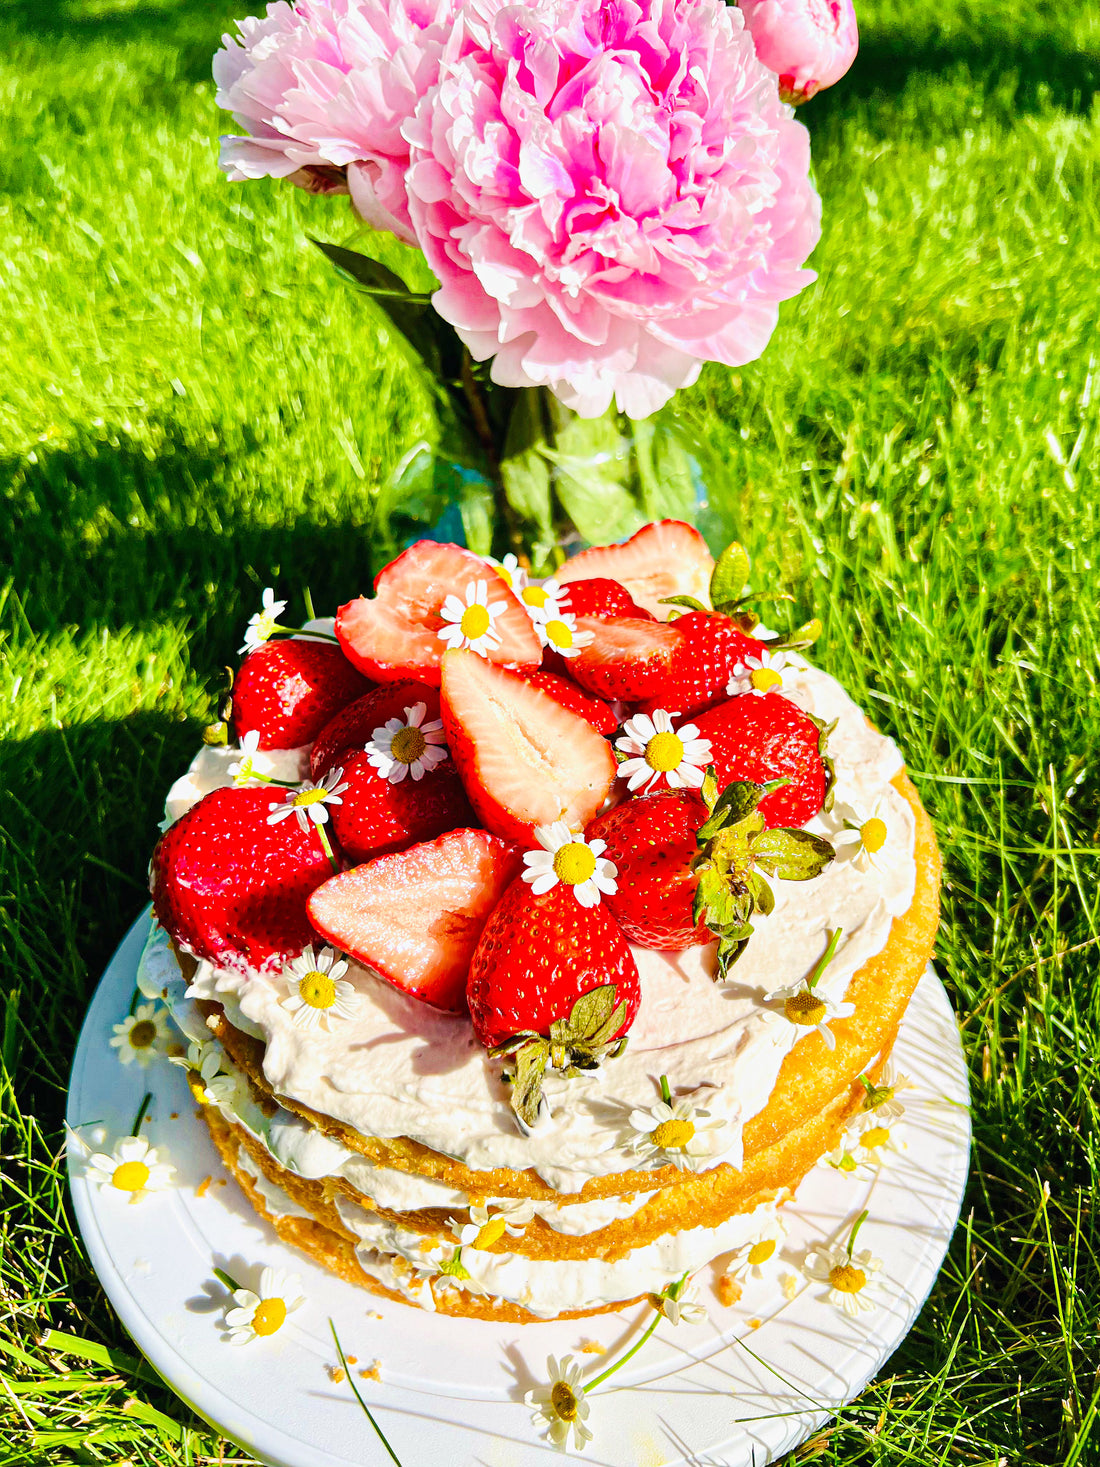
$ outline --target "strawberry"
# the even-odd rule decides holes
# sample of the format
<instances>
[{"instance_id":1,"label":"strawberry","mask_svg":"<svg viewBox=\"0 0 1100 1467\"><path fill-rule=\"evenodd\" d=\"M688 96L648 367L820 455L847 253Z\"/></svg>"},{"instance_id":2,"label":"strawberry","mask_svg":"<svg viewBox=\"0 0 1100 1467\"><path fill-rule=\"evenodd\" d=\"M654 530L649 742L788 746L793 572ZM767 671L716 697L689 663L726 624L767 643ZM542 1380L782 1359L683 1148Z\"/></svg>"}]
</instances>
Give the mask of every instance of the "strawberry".
<instances>
[{"instance_id":1,"label":"strawberry","mask_svg":"<svg viewBox=\"0 0 1100 1467\"><path fill-rule=\"evenodd\" d=\"M414 998L446 1011L465 1012L467 977L471 959L488 916L522 867L520 849L483 830L457 829L398 853L380 857L330 878L313 892L307 908L315 930L338 948L370 967L383 979Z\"/></svg>"},{"instance_id":2,"label":"strawberry","mask_svg":"<svg viewBox=\"0 0 1100 1467\"><path fill-rule=\"evenodd\" d=\"M593 638L570 662L570 673L584 689L605 699L632 702L653 698L661 700L683 640L673 625L631 618L611 619L580 617L577 622L578 632L592 632Z\"/></svg>"},{"instance_id":3,"label":"strawberry","mask_svg":"<svg viewBox=\"0 0 1100 1467\"><path fill-rule=\"evenodd\" d=\"M623 544L589 548L567 561L556 573L556 580L563 585L594 578L609 578L618 581L638 604L661 620L667 619L670 607L661 603L663 598L679 594L706 601L714 562L703 538L694 528L681 521L666 520L646 525Z\"/></svg>"},{"instance_id":4,"label":"strawberry","mask_svg":"<svg viewBox=\"0 0 1100 1467\"><path fill-rule=\"evenodd\" d=\"M425 723L439 719L439 689L412 680L398 683L382 684L343 709L328 723L317 737L310 754L311 777L317 779L330 768L342 762L345 752L362 750L372 740L375 728L383 727L392 718L400 718L404 723L406 709L421 701L426 704Z\"/></svg>"},{"instance_id":5,"label":"strawberry","mask_svg":"<svg viewBox=\"0 0 1100 1467\"><path fill-rule=\"evenodd\" d=\"M336 617L336 634L349 659L368 676L382 683L412 678L439 686L441 658L448 644L439 634L454 625L452 637L467 636L490 662L534 669L541 663L542 650L528 614L503 579L495 575L483 560L458 546L420 540L384 568L375 579L372 599L361 597L341 607ZM464 610L454 619L441 615L448 598L455 598ZM482 608L467 606L469 587ZM491 613L483 609L485 605L501 608Z\"/></svg>"},{"instance_id":6,"label":"strawberry","mask_svg":"<svg viewBox=\"0 0 1100 1467\"><path fill-rule=\"evenodd\" d=\"M154 852L151 867L152 900L159 921L182 949L220 967L278 970L283 960L297 956L314 938L305 907L312 891L333 874L314 823L303 828L294 815L272 824L268 818L278 793L268 788L221 788L206 795L164 833Z\"/></svg>"},{"instance_id":7,"label":"strawberry","mask_svg":"<svg viewBox=\"0 0 1100 1467\"><path fill-rule=\"evenodd\" d=\"M720 790L734 780L752 780L762 784L782 777L789 781L760 801L760 812L769 826L802 826L822 809L831 780L822 747L822 726L779 692L740 694L713 707L695 719L699 738L711 741L712 761Z\"/></svg>"},{"instance_id":8,"label":"strawberry","mask_svg":"<svg viewBox=\"0 0 1100 1467\"><path fill-rule=\"evenodd\" d=\"M348 784L341 804L332 807L331 818L336 839L349 860L356 862L403 849L414 843L430 840L447 831L477 824L454 762L449 758L423 773L419 781L408 777L394 783L372 764L370 752L349 753L343 766L342 781Z\"/></svg>"},{"instance_id":9,"label":"strawberry","mask_svg":"<svg viewBox=\"0 0 1100 1467\"><path fill-rule=\"evenodd\" d=\"M664 789L627 801L602 815L586 830L587 837L602 839L606 844L604 855L618 867L617 891L605 899L629 941L654 949L677 950L713 940L704 920L692 916L697 879L690 867L698 852L697 833L709 817L705 803L695 791Z\"/></svg>"},{"instance_id":10,"label":"strawberry","mask_svg":"<svg viewBox=\"0 0 1100 1467\"><path fill-rule=\"evenodd\" d=\"M745 633L727 616L706 612L691 612L676 618L673 624L682 639L674 654L659 696L646 700L642 711L650 712L656 707L663 707L685 716L693 716L724 697L735 666L747 657L759 658L762 648L761 642Z\"/></svg>"},{"instance_id":11,"label":"strawberry","mask_svg":"<svg viewBox=\"0 0 1100 1467\"><path fill-rule=\"evenodd\" d=\"M540 896L521 877L512 883L486 923L470 966L467 995L475 1031L480 1041L490 1049L508 1048L513 1054L512 1106L525 1125L534 1125L540 1105L542 1076L548 1062L559 1068L592 1068L632 1026L641 997L636 963L619 926L603 904L582 907L570 886L561 882Z\"/></svg>"},{"instance_id":12,"label":"strawberry","mask_svg":"<svg viewBox=\"0 0 1100 1467\"><path fill-rule=\"evenodd\" d=\"M524 674L524 680L546 692L564 708L586 719L600 733L606 736L614 733L618 726L618 720L606 702L586 694L568 677L544 670Z\"/></svg>"},{"instance_id":13,"label":"strawberry","mask_svg":"<svg viewBox=\"0 0 1100 1467\"><path fill-rule=\"evenodd\" d=\"M700 795L684 790L663 790L630 800L603 815L588 828L587 838L605 841L604 856L617 867L616 889L605 898L627 938L643 946L674 951L718 938L717 975L724 978L752 936L751 915L771 912L775 900L764 874L788 880L808 880L818 875L835 856L830 842L803 830L766 827L762 807L769 787L746 781L732 781L720 795L714 778L708 774Z\"/></svg>"},{"instance_id":14,"label":"strawberry","mask_svg":"<svg viewBox=\"0 0 1100 1467\"><path fill-rule=\"evenodd\" d=\"M291 748L311 743L338 711L368 691L371 685L333 643L300 637L267 642L248 651L235 678L232 693L232 722L238 742L245 733L259 731L259 749Z\"/></svg>"},{"instance_id":15,"label":"strawberry","mask_svg":"<svg viewBox=\"0 0 1100 1467\"><path fill-rule=\"evenodd\" d=\"M502 837L530 844L534 827L560 821L575 829L581 827L599 811L615 778L616 764L610 747L586 718L569 710L547 692L518 675L499 668L469 650L448 650L442 664L441 711L450 749L471 803L484 824Z\"/></svg>"},{"instance_id":16,"label":"strawberry","mask_svg":"<svg viewBox=\"0 0 1100 1467\"><path fill-rule=\"evenodd\" d=\"M617 581L603 577L595 577L570 582L560 602L562 609L578 616L624 617L642 620L653 619L648 611L636 603L624 586Z\"/></svg>"}]
</instances>

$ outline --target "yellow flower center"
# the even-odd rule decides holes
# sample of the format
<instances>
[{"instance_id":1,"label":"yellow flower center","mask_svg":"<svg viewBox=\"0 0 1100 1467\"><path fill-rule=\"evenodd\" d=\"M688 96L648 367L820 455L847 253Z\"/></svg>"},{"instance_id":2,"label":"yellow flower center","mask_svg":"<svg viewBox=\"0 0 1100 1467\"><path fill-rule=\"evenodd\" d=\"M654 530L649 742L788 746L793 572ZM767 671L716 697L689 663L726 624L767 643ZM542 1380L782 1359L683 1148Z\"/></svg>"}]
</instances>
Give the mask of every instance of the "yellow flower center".
<instances>
[{"instance_id":1,"label":"yellow flower center","mask_svg":"<svg viewBox=\"0 0 1100 1467\"><path fill-rule=\"evenodd\" d=\"M317 970L312 970L301 979L299 990L300 996L306 1004L317 1009L327 1009L334 1004L336 997L335 983L328 975Z\"/></svg>"},{"instance_id":2,"label":"yellow flower center","mask_svg":"<svg viewBox=\"0 0 1100 1467\"><path fill-rule=\"evenodd\" d=\"M471 641L479 639L490 629L491 619L487 608L480 604L475 604L464 611L460 623L460 629L464 637Z\"/></svg>"},{"instance_id":3,"label":"yellow flower center","mask_svg":"<svg viewBox=\"0 0 1100 1467\"><path fill-rule=\"evenodd\" d=\"M303 791L295 795L292 802L295 807L308 806L323 802L328 795L329 791L323 787L319 787Z\"/></svg>"},{"instance_id":4,"label":"yellow flower center","mask_svg":"<svg viewBox=\"0 0 1100 1467\"><path fill-rule=\"evenodd\" d=\"M825 1018L827 1010L825 1003L814 995L812 991L806 989L798 992L786 1000L784 1010L787 1019L794 1024L810 1027L816 1026Z\"/></svg>"},{"instance_id":5,"label":"yellow flower center","mask_svg":"<svg viewBox=\"0 0 1100 1467\"><path fill-rule=\"evenodd\" d=\"M157 1036L157 1028L154 1022L146 1019L136 1022L130 1029L128 1038L132 1047L139 1049L149 1047L155 1040Z\"/></svg>"},{"instance_id":6,"label":"yellow flower center","mask_svg":"<svg viewBox=\"0 0 1100 1467\"><path fill-rule=\"evenodd\" d=\"M840 1293L853 1294L860 1292L866 1285L866 1275L864 1271L850 1262L832 1267L829 1274L829 1281L832 1287Z\"/></svg>"},{"instance_id":7,"label":"yellow flower center","mask_svg":"<svg viewBox=\"0 0 1100 1467\"><path fill-rule=\"evenodd\" d=\"M578 1399L571 1387L564 1381L559 1381L554 1384L551 1393L551 1405L556 1415L564 1421L571 1422L577 1418L578 1412Z\"/></svg>"},{"instance_id":8,"label":"yellow flower center","mask_svg":"<svg viewBox=\"0 0 1100 1467\"><path fill-rule=\"evenodd\" d=\"M758 692L765 693L778 686L782 686L782 679L779 673L773 669L765 667L753 669L750 679L753 688Z\"/></svg>"},{"instance_id":9,"label":"yellow flower center","mask_svg":"<svg viewBox=\"0 0 1100 1467\"><path fill-rule=\"evenodd\" d=\"M673 1118L659 1124L651 1134L651 1139L656 1146L664 1150L677 1150L685 1148L695 1135L695 1126L690 1120Z\"/></svg>"},{"instance_id":10,"label":"yellow flower center","mask_svg":"<svg viewBox=\"0 0 1100 1467\"><path fill-rule=\"evenodd\" d=\"M574 841L560 847L554 856L553 869L559 880L566 884L577 885L591 878L596 868L596 857L586 843Z\"/></svg>"},{"instance_id":11,"label":"yellow flower center","mask_svg":"<svg viewBox=\"0 0 1100 1467\"><path fill-rule=\"evenodd\" d=\"M418 727L408 726L396 733L391 742L391 755L398 762L410 765L420 758L426 748L426 739Z\"/></svg>"},{"instance_id":12,"label":"yellow flower center","mask_svg":"<svg viewBox=\"0 0 1100 1467\"><path fill-rule=\"evenodd\" d=\"M678 768L684 757L684 745L680 738L673 732L659 732L647 743L644 756L647 764L657 772L666 772Z\"/></svg>"},{"instance_id":13,"label":"yellow flower center","mask_svg":"<svg viewBox=\"0 0 1100 1467\"><path fill-rule=\"evenodd\" d=\"M505 1234L506 1220L501 1214L490 1219L480 1230L475 1240L474 1247L480 1249L489 1249Z\"/></svg>"},{"instance_id":14,"label":"yellow flower center","mask_svg":"<svg viewBox=\"0 0 1100 1467\"><path fill-rule=\"evenodd\" d=\"M870 854L876 854L882 849L887 838L887 828L885 822L877 817L872 817L862 824L860 828L860 835L863 847Z\"/></svg>"},{"instance_id":15,"label":"yellow flower center","mask_svg":"<svg viewBox=\"0 0 1100 1467\"><path fill-rule=\"evenodd\" d=\"M261 612L253 630L254 637L260 641L266 641L270 639L276 626L275 616L268 612Z\"/></svg>"},{"instance_id":16,"label":"yellow flower center","mask_svg":"<svg viewBox=\"0 0 1100 1467\"><path fill-rule=\"evenodd\" d=\"M188 1070L187 1075L187 1083L194 1101L200 1106L208 1103L205 1096L205 1084L198 1070Z\"/></svg>"},{"instance_id":17,"label":"yellow flower center","mask_svg":"<svg viewBox=\"0 0 1100 1467\"><path fill-rule=\"evenodd\" d=\"M893 1086L873 1086L864 1099L862 1109L868 1111L880 1108L893 1098L895 1092Z\"/></svg>"},{"instance_id":18,"label":"yellow flower center","mask_svg":"<svg viewBox=\"0 0 1100 1467\"><path fill-rule=\"evenodd\" d=\"M247 756L240 762L240 766L234 780L235 785L239 786L247 782L253 776L253 762L251 756Z\"/></svg>"},{"instance_id":19,"label":"yellow flower center","mask_svg":"<svg viewBox=\"0 0 1100 1467\"><path fill-rule=\"evenodd\" d=\"M748 1261L750 1265L759 1265L769 1260L773 1255L777 1246L774 1239L763 1239L753 1245L748 1254Z\"/></svg>"},{"instance_id":20,"label":"yellow flower center","mask_svg":"<svg viewBox=\"0 0 1100 1467\"><path fill-rule=\"evenodd\" d=\"M286 1303L280 1298L271 1298L262 1301L256 1308L251 1323L255 1334L263 1336L270 1335L277 1331L285 1321L287 1314Z\"/></svg>"},{"instance_id":21,"label":"yellow flower center","mask_svg":"<svg viewBox=\"0 0 1100 1467\"><path fill-rule=\"evenodd\" d=\"M842 1171L848 1173L855 1171L857 1167L857 1162L850 1152L845 1151L836 1167Z\"/></svg>"},{"instance_id":22,"label":"yellow flower center","mask_svg":"<svg viewBox=\"0 0 1100 1467\"><path fill-rule=\"evenodd\" d=\"M503 565L496 566L496 573L509 587L513 587L513 579L511 571Z\"/></svg>"},{"instance_id":23,"label":"yellow flower center","mask_svg":"<svg viewBox=\"0 0 1100 1467\"><path fill-rule=\"evenodd\" d=\"M138 1161L129 1161L121 1164L114 1170L112 1177L112 1185L116 1188L125 1192L136 1193L142 1190L148 1182L150 1177L150 1169L145 1163Z\"/></svg>"},{"instance_id":24,"label":"yellow flower center","mask_svg":"<svg viewBox=\"0 0 1100 1467\"><path fill-rule=\"evenodd\" d=\"M522 593L522 598L526 604L537 609L544 607L549 598L545 590L541 587L528 585Z\"/></svg>"},{"instance_id":25,"label":"yellow flower center","mask_svg":"<svg viewBox=\"0 0 1100 1467\"><path fill-rule=\"evenodd\" d=\"M877 1126L868 1129L861 1138L860 1143L864 1148L872 1151L886 1144L890 1137L889 1127Z\"/></svg>"},{"instance_id":26,"label":"yellow flower center","mask_svg":"<svg viewBox=\"0 0 1100 1467\"><path fill-rule=\"evenodd\" d=\"M568 650L573 647L573 633L565 622L558 620L551 620L546 623L544 628L549 642L555 647Z\"/></svg>"}]
</instances>

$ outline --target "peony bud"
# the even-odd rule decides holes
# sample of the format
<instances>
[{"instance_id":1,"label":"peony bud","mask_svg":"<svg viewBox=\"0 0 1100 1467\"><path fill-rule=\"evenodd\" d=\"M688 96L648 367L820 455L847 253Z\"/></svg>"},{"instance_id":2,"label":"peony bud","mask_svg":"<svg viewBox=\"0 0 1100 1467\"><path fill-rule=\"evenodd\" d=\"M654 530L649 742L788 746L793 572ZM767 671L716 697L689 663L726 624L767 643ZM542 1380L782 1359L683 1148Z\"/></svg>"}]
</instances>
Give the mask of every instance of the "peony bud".
<instances>
[{"instance_id":1,"label":"peony bud","mask_svg":"<svg viewBox=\"0 0 1100 1467\"><path fill-rule=\"evenodd\" d=\"M839 80L851 66L858 49L858 29L852 0L739 0L745 26L752 37L759 59L778 76L781 98L797 105Z\"/></svg>"}]
</instances>

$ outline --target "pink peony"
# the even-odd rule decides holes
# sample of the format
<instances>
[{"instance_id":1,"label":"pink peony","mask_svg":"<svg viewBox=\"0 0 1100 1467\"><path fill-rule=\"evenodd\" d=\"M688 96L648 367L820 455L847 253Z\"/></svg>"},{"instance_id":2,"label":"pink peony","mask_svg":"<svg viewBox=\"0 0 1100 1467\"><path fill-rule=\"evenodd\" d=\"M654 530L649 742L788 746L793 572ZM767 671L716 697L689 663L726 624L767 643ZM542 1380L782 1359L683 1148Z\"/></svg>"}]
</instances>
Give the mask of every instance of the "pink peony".
<instances>
[{"instance_id":1,"label":"pink peony","mask_svg":"<svg viewBox=\"0 0 1100 1467\"><path fill-rule=\"evenodd\" d=\"M436 76L444 43L451 33L458 0L301 0L294 6L280 2L269 5L265 16L239 21L241 40L226 35L213 63L218 105L230 111L248 135L223 137L220 164L231 178L285 177L315 192L343 191L345 183L359 212L372 224L413 240L403 187L409 152L400 129Z\"/></svg>"},{"instance_id":2,"label":"pink peony","mask_svg":"<svg viewBox=\"0 0 1100 1467\"><path fill-rule=\"evenodd\" d=\"M504 386L545 385L584 417L603 413L613 401L633 418L647 416L697 377L704 359L741 365L760 355L776 326L779 302L796 294L815 277L802 267L820 234L820 202L809 180L809 135L779 100L775 77L759 62L739 12L716 0L544 0L538 7L510 6L506 0L468 0L446 51L439 78L404 131L412 147L406 184L415 234L441 284L432 301L479 359L493 358L492 379Z\"/></svg>"},{"instance_id":3,"label":"pink peony","mask_svg":"<svg viewBox=\"0 0 1100 1467\"><path fill-rule=\"evenodd\" d=\"M779 77L780 91L786 101L802 102L839 80L850 68L858 49L858 29L852 0L739 0L746 27L751 34L760 60Z\"/></svg>"}]
</instances>

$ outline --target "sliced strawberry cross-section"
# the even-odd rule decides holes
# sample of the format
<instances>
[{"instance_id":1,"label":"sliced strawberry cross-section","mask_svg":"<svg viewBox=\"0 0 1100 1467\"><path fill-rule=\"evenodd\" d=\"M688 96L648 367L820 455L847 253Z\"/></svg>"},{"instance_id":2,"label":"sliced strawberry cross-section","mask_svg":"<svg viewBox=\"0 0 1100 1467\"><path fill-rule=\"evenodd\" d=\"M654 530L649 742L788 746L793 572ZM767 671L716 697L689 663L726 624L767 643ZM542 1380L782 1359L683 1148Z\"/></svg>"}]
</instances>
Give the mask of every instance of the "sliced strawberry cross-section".
<instances>
[{"instance_id":1,"label":"sliced strawberry cross-section","mask_svg":"<svg viewBox=\"0 0 1100 1467\"><path fill-rule=\"evenodd\" d=\"M503 665L537 668L543 652L528 615L510 588L480 558L458 546L420 540L382 570L375 580L373 598L360 597L339 608L335 632L349 660L378 683L412 678L438 686L440 662L448 644L439 634L454 626L452 638L473 646L490 661Z\"/></svg>"},{"instance_id":2,"label":"sliced strawberry cross-section","mask_svg":"<svg viewBox=\"0 0 1100 1467\"><path fill-rule=\"evenodd\" d=\"M616 765L610 747L586 718L565 708L546 691L464 649L448 651L442 663L441 710L450 749L473 807L487 827L508 839L530 843L534 827L562 821L572 829L582 828L600 809L615 777Z\"/></svg>"},{"instance_id":3,"label":"sliced strawberry cross-section","mask_svg":"<svg viewBox=\"0 0 1100 1467\"><path fill-rule=\"evenodd\" d=\"M470 962L486 920L522 866L520 849L485 830L459 829L394 855L384 856L332 877L313 893L308 914L316 931L337 947L370 967L381 977L404 992L439 1009L460 1012L466 1009L466 984Z\"/></svg>"},{"instance_id":4,"label":"sliced strawberry cross-section","mask_svg":"<svg viewBox=\"0 0 1100 1467\"><path fill-rule=\"evenodd\" d=\"M623 544L589 548L568 561L556 573L556 579L562 586L595 577L617 580L638 604L659 619L666 620L671 608L662 603L662 598L677 595L690 595L706 605L714 562L703 538L696 529L681 521L665 520L646 525Z\"/></svg>"}]
</instances>

